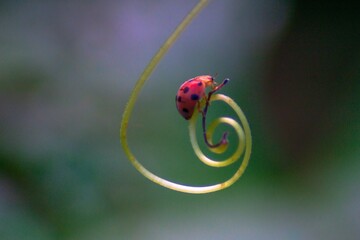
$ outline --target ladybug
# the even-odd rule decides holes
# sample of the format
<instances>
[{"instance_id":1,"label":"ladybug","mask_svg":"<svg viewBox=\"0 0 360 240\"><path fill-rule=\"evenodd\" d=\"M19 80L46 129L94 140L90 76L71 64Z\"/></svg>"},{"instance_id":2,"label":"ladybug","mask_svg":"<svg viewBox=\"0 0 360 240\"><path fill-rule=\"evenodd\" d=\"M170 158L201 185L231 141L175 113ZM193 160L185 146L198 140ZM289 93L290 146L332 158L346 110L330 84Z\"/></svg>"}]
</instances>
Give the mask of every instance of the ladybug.
<instances>
[{"instance_id":1,"label":"ladybug","mask_svg":"<svg viewBox=\"0 0 360 240\"><path fill-rule=\"evenodd\" d=\"M216 84L213 77L209 75L201 75L203 76L198 76L188 80L183 83L180 87L178 91L175 99L176 101L176 105L177 109L182 116L188 121L192 116L196 105L200 108L200 102L204 97L208 101L212 93L213 93L219 89L230 80L226 79L219 85ZM211 87L212 89L207 98L205 91L207 87Z\"/></svg>"}]
</instances>

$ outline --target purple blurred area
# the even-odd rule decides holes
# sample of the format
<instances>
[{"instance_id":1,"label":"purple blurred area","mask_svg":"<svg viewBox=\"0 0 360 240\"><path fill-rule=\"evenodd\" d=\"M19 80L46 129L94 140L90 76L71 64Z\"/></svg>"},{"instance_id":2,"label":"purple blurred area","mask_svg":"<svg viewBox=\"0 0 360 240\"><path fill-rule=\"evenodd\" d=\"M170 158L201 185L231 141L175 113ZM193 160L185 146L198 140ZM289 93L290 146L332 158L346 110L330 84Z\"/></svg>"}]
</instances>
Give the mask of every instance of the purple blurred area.
<instances>
[{"instance_id":1,"label":"purple blurred area","mask_svg":"<svg viewBox=\"0 0 360 240\"><path fill-rule=\"evenodd\" d=\"M232 174L236 166L223 169L211 169L197 160L189 142L187 123L178 115L173 99L180 84L189 78L204 74L217 75L217 79L231 78L229 83L220 90L238 102L250 122L254 143L249 166L242 178L229 189L212 194L197 196L174 192L155 185L140 175L126 158L119 141L119 129L122 113L136 80L157 50L197 1L38 1L1 1L0 9L0 239L279 239L360 239L360 178L359 167L360 147L360 16L356 7L346 1L333 5L323 1L249 1L212 1L181 36L144 86L129 124L129 144L139 161L153 172L163 177L187 184L202 185L222 181ZM210 116L221 114L223 109L212 106Z\"/></svg>"}]
</instances>

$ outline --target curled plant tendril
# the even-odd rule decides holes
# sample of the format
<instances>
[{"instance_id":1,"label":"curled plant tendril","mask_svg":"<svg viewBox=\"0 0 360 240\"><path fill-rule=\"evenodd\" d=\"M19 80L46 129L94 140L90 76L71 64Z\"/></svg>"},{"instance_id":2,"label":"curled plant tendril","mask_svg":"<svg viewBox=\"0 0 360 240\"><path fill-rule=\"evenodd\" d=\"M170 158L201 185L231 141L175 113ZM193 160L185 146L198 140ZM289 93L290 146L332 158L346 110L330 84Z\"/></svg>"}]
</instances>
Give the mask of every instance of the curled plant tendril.
<instances>
[{"instance_id":1,"label":"curled plant tendril","mask_svg":"<svg viewBox=\"0 0 360 240\"><path fill-rule=\"evenodd\" d=\"M212 149L220 147L220 146L225 147L226 147L228 142L227 139L227 132L223 133L223 135L220 141L216 144L212 144L208 139L206 131L206 116L212 94L214 93L224 86L229 80L230 79L225 79L221 84L217 86L211 91L208 94L205 105L204 110L202 110L202 122L203 134L204 140L207 146Z\"/></svg>"},{"instance_id":2,"label":"curled plant tendril","mask_svg":"<svg viewBox=\"0 0 360 240\"><path fill-rule=\"evenodd\" d=\"M213 133L217 126L222 123L231 126L235 131L238 137L238 145L234 153L228 159L221 161L215 161L209 158L203 154L199 147L196 136L196 122L198 114L195 112L193 117L190 120L189 130L190 138L194 151L200 160L207 165L214 167L224 167L229 165L233 163L239 159L242 154L244 154L244 157L242 163L237 171L232 178L231 178L222 184L229 186L237 180L242 174L246 168L250 157L251 149L251 134L249 126L245 116L238 105L229 97L222 94L217 94L211 97L210 102L217 101L222 101L229 105L234 111L236 113L242 124L242 126L237 122L233 119L228 117L223 117L215 119L210 125L208 131L208 136L211 142ZM224 153L227 149L227 145L220 145L214 148L209 147L209 150L215 153L219 154Z\"/></svg>"},{"instance_id":3,"label":"curled plant tendril","mask_svg":"<svg viewBox=\"0 0 360 240\"><path fill-rule=\"evenodd\" d=\"M205 141L207 141L210 151L220 154L226 151L228 144L223 144L227 137L225 134L219 144L212 144L212 135L217 126L222 123L229 125L234 129L238 137L238 145L233 155L223 161L215 161L208 158L201 152L196 139L196 128L195 128L198 112L194 110L194 114L190 120L189 124L190 138L193 148L196 154L202 162L210 166L217 167L223 167L231 164L238 160L241 155L243 155L243 159L238 169L233 176L224 182L207 186L188 186L172 182L155 175L145 168L136 158L129 148L127 140L127 128L130 117L137 98L145 82L149 77L165 54L174 43L181 33L198 13L207 5L208 0L201 0L190 12L165 42L147 66L136 83L128 102L125 107L120 128L120 139L125 153L135 168L143 175L150 180L164 187L177 191L196 194L207 193L221 190L230 186L239 179L247 167L251 152L252 143L250 129L245 116L238 105L230 98L221 94L216 94L211 96L216 90L209 93L203 114L203 130ZM223 101L231 107L240 119L241 125L233 119L228 117L223 117L215 119L209 126L207 133L205 127L205 121L207 108L209 103L215 101Z\"/></svg>"}]
</instances>

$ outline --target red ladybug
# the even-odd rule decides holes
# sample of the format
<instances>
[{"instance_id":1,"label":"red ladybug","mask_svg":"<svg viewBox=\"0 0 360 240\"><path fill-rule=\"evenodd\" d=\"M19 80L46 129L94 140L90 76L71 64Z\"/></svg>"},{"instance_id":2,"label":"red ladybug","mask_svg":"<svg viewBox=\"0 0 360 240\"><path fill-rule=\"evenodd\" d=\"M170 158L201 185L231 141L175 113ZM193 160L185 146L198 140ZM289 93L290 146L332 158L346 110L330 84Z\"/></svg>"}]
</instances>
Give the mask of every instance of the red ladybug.
<instances>
[{"instance_id":1,"label":"red ladybug","mask_svg":"<svg viewBox=\"0 0 360 240\"><path fill-rule=\"evenodd\" d=\"M226 79L220 85L216 85L212 76L208 75L202 75L188 80L183 83L180 87L177 93L176 98L176 105L179 112L187 121L192 117L195 107L203 98L207 99L205 90L207 86L212 88L212 90L208 96L210 97L212 93L216 91L230 80Z\"/></svg>"}]
</instances>

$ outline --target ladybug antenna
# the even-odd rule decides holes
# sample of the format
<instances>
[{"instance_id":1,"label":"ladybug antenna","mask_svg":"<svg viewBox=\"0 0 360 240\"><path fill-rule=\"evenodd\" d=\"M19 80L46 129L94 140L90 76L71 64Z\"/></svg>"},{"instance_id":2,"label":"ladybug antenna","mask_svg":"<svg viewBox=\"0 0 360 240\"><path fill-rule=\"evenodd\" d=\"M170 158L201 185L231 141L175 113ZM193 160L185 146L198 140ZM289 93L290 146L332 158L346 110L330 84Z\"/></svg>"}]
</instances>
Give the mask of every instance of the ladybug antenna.
<instances>
[{"instance_id":1,"label":"ladybug antenna","mask_svg":"<svg viewBox=\"0 0 360 240\"><path fill-rule=\"evenodd\" d=\"M215 80L218 75L218 73L216 73L212 76L213 80Z\"/></svg>"}]
</instances>

